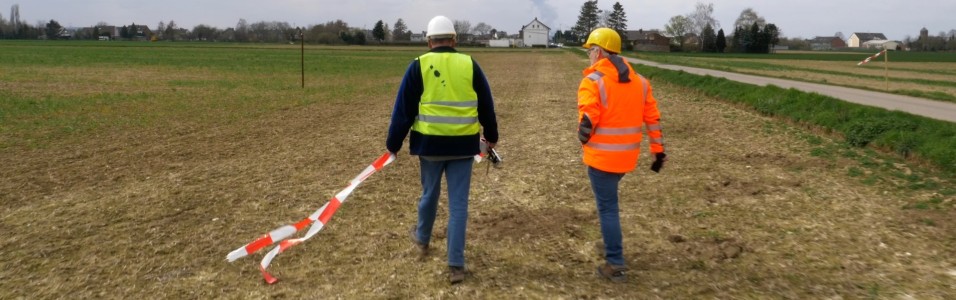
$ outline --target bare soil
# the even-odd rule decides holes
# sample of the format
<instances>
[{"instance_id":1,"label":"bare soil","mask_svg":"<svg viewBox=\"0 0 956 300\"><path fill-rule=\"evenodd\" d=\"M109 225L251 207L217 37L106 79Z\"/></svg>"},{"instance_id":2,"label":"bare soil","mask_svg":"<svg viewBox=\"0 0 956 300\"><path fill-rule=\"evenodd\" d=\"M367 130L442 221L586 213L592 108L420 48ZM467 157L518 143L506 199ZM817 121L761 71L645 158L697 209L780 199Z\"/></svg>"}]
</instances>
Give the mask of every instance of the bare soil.
<instances>
[{"instance_id":1,"label":"bare soil","mask_svg":"<svg viewBox=\"0 0 956 300\"><path fill-rule=\"evenodd\" d=\"M812 155L814 133L684 89L651 80L662 111L669 161L660 175L648 171L649 159L645 153L636 171L623 178L621 208L629 282L616 285L596 277L594 270L603 260L595 245L601 241L595 207L575 135L576 88L587 60L565 51L474 53L493 86L501 131L500 151L506 166L488 171L478 164L473 178L466 258L470 274L462 285L447 285L443 232L447 214L440 212L431 256L419 262L405 232L415 221L419 189L417 159L403 150L398 160L360 185L319 236L278 256L269 270L281 280L274 286L264 284L256 267L262 252L229 264L224 255L271 229L302 219L320 206L382 152L394 93L357 93L347 101L326 101L209 127L185 123L156 128L104 131L60 141L42 149L7 148L0 155L0 298L631 298L685 299L690 298L885 298L956 299L956 213L954 196L916 194L895 184L871 185L847 174L859 162L839 155ZM942 199L941 209L921 210L901 209L914 199ZM823 144L835 143L823 135Z\"/></svg>"}]
</instances>

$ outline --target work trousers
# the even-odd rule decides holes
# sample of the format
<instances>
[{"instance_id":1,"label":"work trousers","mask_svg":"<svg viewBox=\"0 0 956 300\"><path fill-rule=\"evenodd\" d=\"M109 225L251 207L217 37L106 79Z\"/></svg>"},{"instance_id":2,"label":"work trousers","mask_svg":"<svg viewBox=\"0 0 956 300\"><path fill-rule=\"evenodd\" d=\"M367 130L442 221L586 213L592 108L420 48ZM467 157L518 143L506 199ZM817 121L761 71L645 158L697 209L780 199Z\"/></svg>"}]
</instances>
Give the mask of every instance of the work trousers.
<instances>
[{"instance_id":1,"label":"work trousers","mask_svg":"<svg viewBox=\"0 0 956 300\"><path fill-rule=\"evenodd\" d=\"M607 264L624 266L622 231L619 216L618 193L619 183L624 175L623 173L612 173L599 170L589 166L588 169L588 174L591 184L592 190L595 196L600 223L601 231L604 243L605 257Z\"/></svg>"},{"instance_id":2,"label":"work trousers","mask_svg":"<svg viewBox=\"0 0 956 300\"><path fill-rule=\"evenodd\" d=\"M448 266L464 267L465 263L464 254L466 229L468 214L468 203L473 162L472 158L436 161L428 160L419 156L421 173L422 193L418 207L418 221L415 234L420 241L427 244L430 240L436 215L441 188L441 179L443 172L447 181L449 216L447 231L447 244Z\"/></svg>"}]
</instances>

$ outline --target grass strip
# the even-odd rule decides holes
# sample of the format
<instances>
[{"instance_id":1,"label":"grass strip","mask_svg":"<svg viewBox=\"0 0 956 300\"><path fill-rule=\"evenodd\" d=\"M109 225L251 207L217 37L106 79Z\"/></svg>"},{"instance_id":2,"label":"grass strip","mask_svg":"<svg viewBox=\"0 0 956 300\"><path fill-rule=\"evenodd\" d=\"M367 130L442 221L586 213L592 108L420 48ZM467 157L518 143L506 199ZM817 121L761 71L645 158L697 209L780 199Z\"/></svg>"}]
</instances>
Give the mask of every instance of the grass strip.
<instances>
[{"instance_id":1,"label":"grass strip","mask_svg":"<svg viewBox=\"0 0 956 300\"><path fill-rule=\"evenodd\" d=\"M888 150L903 158L916 158L928 161L949 174L956 174L956 124L901 112L851 103L814 93L808 93L793 89L785 89L772 85L764 87L708 76L701 76L679 71L674 71L639 65L635 65L638 72L648 78L665 81L699 90L706 95L749 106L766 115L785 118L800 123L817 126L842 134L848 144L858 147L872 146L882 150Z\"/></svg>"}]
</instances>

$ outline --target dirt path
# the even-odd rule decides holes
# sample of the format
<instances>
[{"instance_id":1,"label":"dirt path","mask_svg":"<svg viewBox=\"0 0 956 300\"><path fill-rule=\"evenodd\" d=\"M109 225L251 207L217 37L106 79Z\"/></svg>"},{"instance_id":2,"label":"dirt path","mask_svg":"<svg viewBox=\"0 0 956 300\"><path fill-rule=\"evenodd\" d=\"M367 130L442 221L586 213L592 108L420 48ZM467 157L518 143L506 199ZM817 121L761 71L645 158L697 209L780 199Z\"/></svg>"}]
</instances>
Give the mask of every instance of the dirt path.
<instances>
[{"instance_id":1,"label":"dirt path","mask_svg":"<svg viewBox=\"0 0 956 300\"><path fill-rule=\"evenodd\" d=\"M628 60L632 62L672 70L679 70L698 75L707 75L761 86L772 85L825 95L851 102L865 105L885 108L889 110L897 110L941 120L956 122L956 103L943 102L901 95L891 94L858 89L767 77L690 67L664 64L632 58Z\"/></svg>"},{"instance_id":2,"label":"dirt path","mask_svg":"<svg viewBox=\"0 0 956 300\"><path fill-rule=\"evenodd\" d=\"M870 185L846 174L857 162L833 152L824 156L809 155L822 144L833 143L803 130L700 95L696 91L654 82L663 115L668 154L673 158L660 175L648 171L646 153L637 171L624 177L621 194L626 257L632 280L620 286L597 279L593 268L603 261L593 245L600 239L595 209L575 134L575 90L587 61L563 51L527 52L475 52L492 85L501 128L500 148L506 167L486 173L482 164L474 172L466 257L471 274L465 284L449 287L445 278L444 203L439 214L431 256L419 262L405 234L416 218L415 207L419 191L417 161L403 149L397 161L366 181L343 206L319 236L278 256L270 269L281 281L275 286L264 285L256 268L261 252L231 264L224 261L225 254L266 231L304 217L324 203L382 151L394 92L366 92L214 126L196 127L186 124L128 132L105 133L40 149L0 153L0 231L0 298L381 298L663 298L892 298L943 299L956 297L956 216L953 209L918 211L900 209L906 198L926 197L896 185ZM367 91L381 82L356 82L355 90ZM943 202L952 206L952 195Z\"/></svg>"}]
</instances>

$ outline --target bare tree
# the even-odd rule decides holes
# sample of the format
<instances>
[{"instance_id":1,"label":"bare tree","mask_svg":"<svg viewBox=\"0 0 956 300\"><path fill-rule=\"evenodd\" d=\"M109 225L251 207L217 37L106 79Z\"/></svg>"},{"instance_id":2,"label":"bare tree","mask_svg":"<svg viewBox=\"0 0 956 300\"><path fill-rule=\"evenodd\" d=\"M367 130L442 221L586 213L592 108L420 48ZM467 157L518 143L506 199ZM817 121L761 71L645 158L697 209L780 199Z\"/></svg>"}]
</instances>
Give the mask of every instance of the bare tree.
<instances>
[{"instance_id":1,"label":"bare tree","mask_svg":"<svg viewBox=\"0 0 956 300\"><path fill-rule=\"evenodd\" d=\"M241 42L245 42L249 41L249 26L246 20L241 18L238 22L235 29L235 40Z\"/></svg>"},{"instance_id":2,"label":"bare tree","mask_svg":"<svg viewBox=\"0 0 956 300\"><path fill-rule=\"evenodd\" d=\"M693 12L686 16L690 20L691 26L691 31L699 36L701 35L705 27L709 25L713 28L719 28L719 23L713 16L714 7L713 3L705 4L698 2Z\"/></svg>"},{"instance_id":3,"label":"bare tree","mask_svg":"<svg viewBox=\"0 0 956 300\"><path fill-rule=\"evenodd\" d=\"M742 11L737 19L734 24L735 28L739 27L748 28L752 25L751 24L757 23L761 27L763 27L767 24L764 18L759 16L752 8L747 8Z\"/></svg>"},{"instance_id":4,"label":"bare tree","mask_svg":"<svg viewBox=\"0 0 956 300\"><path fill-rule=\"evenodd\" d=\"M410 32L407 27L403 19L399 18L394 25L392 33L393 40L398 41L410 41Z\"/></svg>"},{"instance_id":5,"label":"bare tree","mask_svg":"<svg viewBox=\"0 0 956 300\"><path fill-rule=\"evenodd\" d=\"M5 21L2 14L0 14L0 39L4 38L5 34Z\"/></svg>"},{"instance_id":6,"label":"bare tree","mask_svg":"<svg viewBox=\"0 0 956 300\"><path fill-rule=\"evenodd\" d=\"M473 29L473 30L477 35L481 36L485 36L489 34L493 28L489 25L483 22L479 22Z\"/></svg>"},{"instance_id":7,"label":"bare tree","mask_svg":"<svg viewBox=\"0 0 956 300\"><path fill-rule=\"evenodd\" d=\"M696 5L694 12L691 13L686 17L690 20L692 31L697 35L700 46L703 48L704 44L701 38L703 35L704 29L708 27L715 28L719 28L719 23L713 16L713 3L705 4L698 2Z\"/></svg>"},{"instance_id":8,"label":"bare tree","mask_svg":"<svg viewBox=\"0 0 956 300\"><path fill-rule=\"evenodd\" d=\"M15 38L19 38L22 30L21 29L22 25L20 20L19 7L18 3L11 6L10 21L10 27L12 34Z\"/></svg>"},{"instance_id":9,"label":"bare tree","mask_svg":"<svg viewBox=\"0 0 956 300\"><path fill-rule=\"evenodd\" d=\"M176 23L172 20L170 20L167 24L166 29L164 33L164 38L173 41L175 41L177 37L179 32L178 31Z\"/></svg>"},{"instance_id":10,"label":"bare tree","mask_svg":"<svg viewBox=\"0 0 956 300\"><path fill-rule=\"evenodd\" d=\"M157 38L162 38L162 34L164 33L166 27L164 22L162 21L161 20L158 24L155 33L156 31Z\"/></svg>"},{"instance_id":11,"label":"bare tree","mask_svg":"<svg viewBox=\"0 0 956 300\"><path fill-rule=\"evenodd\" d=\"M469 21L461 20L454 20L453 24L459 41L465 41L471 35L472 27Z\"/></svg>"},{"instance_id":12,"label":"bare tree","mask_svg":"<svg viewBox=\"0 0 956 300\"><path fill-rule=\"evenodd\" d=\"M609 21L611 17L611 12L609 11L603 10L599 10L598 13L598 23L600 27L611 27L609 23L611 21Z\"/></svg>"}]
</instances>

